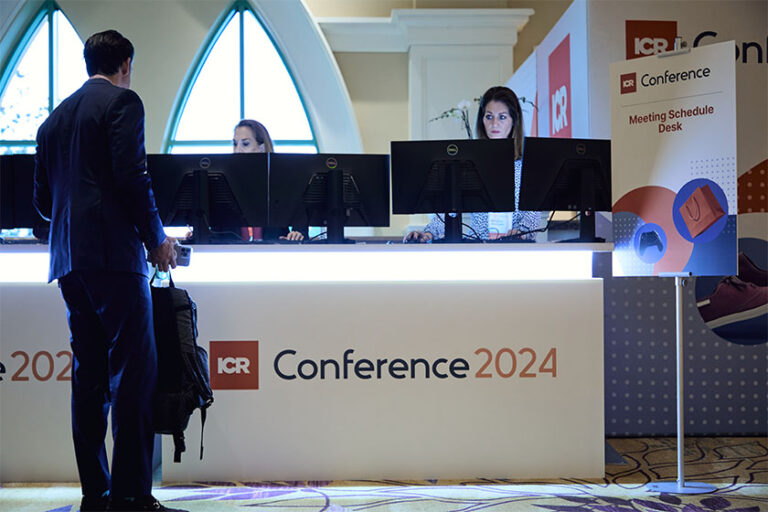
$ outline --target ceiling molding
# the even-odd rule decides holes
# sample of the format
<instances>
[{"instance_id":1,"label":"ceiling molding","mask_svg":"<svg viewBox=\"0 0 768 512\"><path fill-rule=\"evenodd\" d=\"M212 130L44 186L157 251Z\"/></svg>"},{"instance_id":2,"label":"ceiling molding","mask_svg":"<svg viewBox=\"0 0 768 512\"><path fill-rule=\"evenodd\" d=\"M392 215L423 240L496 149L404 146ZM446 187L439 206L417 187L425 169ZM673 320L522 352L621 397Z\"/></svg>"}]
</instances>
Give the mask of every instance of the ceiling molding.
<instances>
[{"instance_id":1,"label":"ceiling molding","mask_svg":"<svg viewBox=\"0 0 768 512\"><path fill-rule=\"evenodd\" d=\"M408 52L412 45L431 45L435 46L452 45L493 45L514 46L517 40L517 35L534 13L534 9L394 9L390 18L379 17L337 18L318 18L317 20L333 52Z\"/></svg>"}]
</instances>

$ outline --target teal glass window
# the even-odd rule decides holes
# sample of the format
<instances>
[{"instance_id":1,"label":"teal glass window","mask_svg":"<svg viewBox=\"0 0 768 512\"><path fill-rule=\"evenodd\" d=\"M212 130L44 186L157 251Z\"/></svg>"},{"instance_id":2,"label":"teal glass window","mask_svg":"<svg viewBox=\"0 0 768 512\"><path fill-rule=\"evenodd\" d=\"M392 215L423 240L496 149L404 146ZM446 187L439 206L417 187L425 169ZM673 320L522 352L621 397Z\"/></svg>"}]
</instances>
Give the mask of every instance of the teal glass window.
<instances>
[{"instance_id":1,"label":"teal glass window","mask_svg":"<svg viewBox=\"0 0 768 512\"><path fill-rule=\"evenodd\" d=\"M34 153L37 129L59 103L82 85L88 79L83 56L83 43L66 17L54 3L45 5L19 42L4 70L0 70L0 154L19 153Z\"/></svg>"},{"instance_id":2,"label":"teal glass window","mask_svg":"<svg viewBox=\"0 0 768 512\"><path fill-rule=\"evenodd\" d=\"M166 152L177 153L231 152L234 127L240 119L249 118L261 122L268 130L278 152L294 152L317 153L317 143L304 104L289 70L277 47L264 26L247 4L238 2L216 28L193 67L193 72L176 107L165 146Z\"/></svg>"},{"instance_id":3,"label":"teal glass window","mask_svg":"<svg viewBox=\"0 0 768 512\"><path fill-rule=\"evenodd\" d=\"M83 56L83 43L67 18L54 3L48 2L43 7L20 39L0 74L0 154L33 154L37 148L35 140L38 128L58 104L82 85L88 78ZM25 227L0 231L0 237L32 237L32 230Z\"/></svg>"}]
</instances>

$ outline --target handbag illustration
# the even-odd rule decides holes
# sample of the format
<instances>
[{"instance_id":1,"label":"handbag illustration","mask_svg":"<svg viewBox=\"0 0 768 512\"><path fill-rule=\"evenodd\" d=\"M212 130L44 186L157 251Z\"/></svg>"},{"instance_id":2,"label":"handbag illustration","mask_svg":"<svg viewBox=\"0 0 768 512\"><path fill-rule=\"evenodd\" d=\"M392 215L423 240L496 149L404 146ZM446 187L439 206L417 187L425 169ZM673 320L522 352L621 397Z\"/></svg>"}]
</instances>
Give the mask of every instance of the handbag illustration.
<instances>
[{"instance_id":1,"label":"handbag illustration","mask_svg":"<svg viewBox=\"0 0 768 512\"><path fill-rule=\"evenodd\" d=\"M679 209L679 211L692 237L694 238L702 233L718 220L725 215L724 211L708 184L701 187L697 187L690 196Z\"/></svg>"}]
</instances>

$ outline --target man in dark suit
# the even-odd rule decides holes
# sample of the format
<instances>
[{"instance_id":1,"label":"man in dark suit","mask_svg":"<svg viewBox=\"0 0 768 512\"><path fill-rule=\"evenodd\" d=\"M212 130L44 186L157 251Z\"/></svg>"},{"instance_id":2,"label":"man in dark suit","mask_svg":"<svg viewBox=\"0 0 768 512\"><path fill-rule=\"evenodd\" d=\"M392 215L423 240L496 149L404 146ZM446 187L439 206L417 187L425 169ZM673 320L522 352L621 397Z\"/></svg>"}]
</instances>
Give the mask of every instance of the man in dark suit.
<instances>
[{"instance_id":1,"label":"man in dark suit","mask_svg":"<svg viewBox=\"0 0 768 512\"><path fill-rule=\"evenodd\" d=\"M165 236L157 211L146 165L143 104L137 94L129 90L134 50L131 42L112 29L90 36L83 51L89 78L81 88L62 102L38 130L34 196L34 204L43 216L51 220L49 281L57 280L67 306L73 355L72 388L72 423L75 454L83 493L81 510L169 510L151 496L153 439L151 401L157 379L157 360L153 329L148 261L165 271L175 266L174 239ZM110 405L114 446L110 472L104 442Z\"/></svg>"}]
</instances>

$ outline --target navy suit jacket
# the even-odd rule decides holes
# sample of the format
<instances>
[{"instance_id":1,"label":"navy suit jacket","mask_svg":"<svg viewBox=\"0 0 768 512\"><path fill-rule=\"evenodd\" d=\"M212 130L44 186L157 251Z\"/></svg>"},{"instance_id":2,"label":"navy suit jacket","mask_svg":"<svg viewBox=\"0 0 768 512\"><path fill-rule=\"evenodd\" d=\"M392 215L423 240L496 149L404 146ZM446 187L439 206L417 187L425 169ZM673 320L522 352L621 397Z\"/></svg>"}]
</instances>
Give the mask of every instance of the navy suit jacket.
<instances>
[{"instance_id":1,"label":"navy suit jacket","mask_svg":"<svg viewBox=\"0 0 768 512\"><path fill-rule=\"evenodd\" d=\"M34 204L43 217L51 220L49 282L75 271L102 270L150 275L144 247L151 251L165 240L146 167L146 155L144 143L144 108L136 92L116 86L103 78L92 78L56 108L38 130L34 194Z\"/></svg>"}]
</instances>

